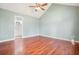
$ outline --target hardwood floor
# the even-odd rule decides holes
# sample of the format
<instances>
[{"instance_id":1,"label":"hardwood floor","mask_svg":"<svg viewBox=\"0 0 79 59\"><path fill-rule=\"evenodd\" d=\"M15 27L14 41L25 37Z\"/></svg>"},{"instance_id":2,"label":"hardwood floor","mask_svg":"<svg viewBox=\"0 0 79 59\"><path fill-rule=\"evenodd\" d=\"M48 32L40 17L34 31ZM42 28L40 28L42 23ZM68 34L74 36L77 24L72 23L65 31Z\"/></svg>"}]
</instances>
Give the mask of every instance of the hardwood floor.
<instances>
[{"instance_id":1,"label":"hardwood floor","mask_svg":"<svg viewBox=\"0 0 79 59\"><path fill-rule=\"evenodd\" d=\"M0 43L0 55L9 55L13 54L14 50L13 52L14 48L13 45L13 41L9 41L11 42L6 42Z\"/></svg>"},{"instance_id":2,"label":"hardwood floor","mask_svg":"<svg viewBox=\"0 0 79 59\"><path fill-rule=\"evenodd\" d=\"M75 51L75 55L79 55L79 43L76 42L74 46Z\"/></svg>"},{"instance_id":3,"label":"hardwood floor","mask_svg":"<svg viewBox=\"0 0 79 59\"><path fill-rule=\"evenodd\" d=\"M22 50L20 54L29 55L72 55L76 54L74 55L79 54L79 43L76 43L76 45L74 47L71 42L63 40L59 40L54 38L50 38L41 36L34 36L36 37L24 38L23 39L23 52ZM10 41L6 42L0 43L0 55L14 55L15 48L14 47L14 41Z\"/></svg>"}]
</instances>

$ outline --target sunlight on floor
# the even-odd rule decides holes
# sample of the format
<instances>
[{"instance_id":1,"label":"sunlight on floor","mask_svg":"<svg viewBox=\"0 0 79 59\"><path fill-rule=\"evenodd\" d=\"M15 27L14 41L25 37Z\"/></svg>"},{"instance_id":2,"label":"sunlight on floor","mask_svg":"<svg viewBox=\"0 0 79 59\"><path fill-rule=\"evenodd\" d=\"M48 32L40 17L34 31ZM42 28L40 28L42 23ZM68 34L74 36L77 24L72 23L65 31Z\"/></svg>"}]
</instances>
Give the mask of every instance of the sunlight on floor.
<instances>
[{"instance_id":1,"label":"sunlight on floor","mask_svg":"<svg viewBox=\"0 0 79 59\"><path fill-rule=\"evenodd\" d=\"M19 54L23 54L23 39L19 37L20 38L16 38L15 41L15 46L14 44L15 48L14 51L15 49L14 53L15 55Z\"/></svg>"}]
</instances>

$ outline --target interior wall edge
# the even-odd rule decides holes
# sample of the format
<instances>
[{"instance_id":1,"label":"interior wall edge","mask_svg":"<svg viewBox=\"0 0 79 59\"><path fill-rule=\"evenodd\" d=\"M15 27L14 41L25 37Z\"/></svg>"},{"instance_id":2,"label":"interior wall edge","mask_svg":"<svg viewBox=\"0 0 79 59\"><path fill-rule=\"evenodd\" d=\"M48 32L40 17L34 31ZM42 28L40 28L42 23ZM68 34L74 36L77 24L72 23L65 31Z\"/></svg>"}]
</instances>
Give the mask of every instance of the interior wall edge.
<instances>
[{"instance_id":1,"label":"interior wall edge","mask_svg":"<svg viewBox=\"0 0 79 59\"><path fill-rule=\"evenodd\" d=\"M27 38L37 36L39 36L39 34L34 34L36 35L30 35L24 36L21 38Z\"/></svg>"},{"instance_id":2,"label":"interior wall edge","mask_svg":"<svg viewBox=\"0 0 79 59\"><path fill-rule=\"evenodd\" d=\"M30 35L21 37L24 38L28 38L37 36L41 36L45 37L54 38L58 40L70 41L73 45L74 42L78 42L79 44L79 41L72 41L75 39L70 40L65 38L59 38L61 37L57 38L59 37L53 37L46 35L41 34L37 34L35 35ZM8 39L0 41L0 43L3 42L5 42L15 40L14 38L10 38L12 39Z\"/></svg>"},{"instance_id":3,"label":"interior wall edge","mask_svg":"<svg viewBox=\"0 0 79 59\"><path fill-rule=\"evenodd\" d=\"M1 40L0 43L10 41L14 40L14 38L10 38L12 39Z\"/></svg>"},{"instance_id":4,"label":"interior wall edge","mask_svg":"<svg viewBox=\"0 0 79 59\"><path fill-rule=\"evenodd\" d=\"M24 38L28 38L38 36L42 36L52 38L56 38L54 39L60 40L71 41L72 43L72 40L75 40L73 39L71 40L64 38L59 38L61 37L57 38L59 37L53 37L46 35L41 35L37 34L35 35L30 35L21 37ZM0 43L3 42L15 40L14 38L10 38L12 39L1 40ZM78 42L79 44L79 41L75 41L74 42Z\"/></svg>"},{"instance_id":5,"label":"interior wall edge","mask_svg":"<svg viewBox=\"0 0 79 59\"><path fill-rule=\"evenodd\" d=\"M35 34L37 35L30 35L24 36L21 38L27 38L37 36L39 36L39 34ZM3 42L5 42L15 40L14 38L10 38L12 39L1 40L0 43Z\"/></svg>"},{"instance_id":6,"label":"interior wall edge","mask_svg":"<svg viewBox=\"0 0 79 59\"><path fill-rule=\"evenodd\" d=\"M56 37L52 36L54 37L47 35L41 34L41 36L43 36L52 38L56 38L57 39L69 41L73 40L75 39L68 40L70 39L60 37Z\"/></svg>"},{"instance_id":7,"label":"interior wall edge","mask_svg":"<svg viewBox=\"0 0 79 59\"><path fill-rule=\"evenodd\" d=\"M74 41L78 43L79 43L79 41Z\"/></svg>"}]
</instances>

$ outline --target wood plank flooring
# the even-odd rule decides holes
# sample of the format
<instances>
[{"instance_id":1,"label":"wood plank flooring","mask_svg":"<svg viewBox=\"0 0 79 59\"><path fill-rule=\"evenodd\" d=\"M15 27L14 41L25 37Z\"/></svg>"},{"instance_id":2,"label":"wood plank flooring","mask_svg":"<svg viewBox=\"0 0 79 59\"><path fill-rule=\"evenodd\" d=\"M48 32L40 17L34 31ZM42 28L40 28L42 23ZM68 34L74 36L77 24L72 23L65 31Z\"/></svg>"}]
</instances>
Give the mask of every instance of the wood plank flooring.
<instances>
[{"instance_id":1,"label":"wood plank flooring","mask_svg":"<svg viewBox=\"0 0 79 59\"><path fill-rule=\"evenodd\" d=\"M41 36L34 36L36 37L24 38L23 39L23 52L22 50L20 54L25 55L72 55L76 54L74 55L79 54L79 43L76 43L76 45L74 47L71 42L63 40L59 40L54 38L50 38ZM0 55L14 55L15 48L14 47L14 41L10 41L6 42L0 43Z\"/></svg>"}]
</instances>

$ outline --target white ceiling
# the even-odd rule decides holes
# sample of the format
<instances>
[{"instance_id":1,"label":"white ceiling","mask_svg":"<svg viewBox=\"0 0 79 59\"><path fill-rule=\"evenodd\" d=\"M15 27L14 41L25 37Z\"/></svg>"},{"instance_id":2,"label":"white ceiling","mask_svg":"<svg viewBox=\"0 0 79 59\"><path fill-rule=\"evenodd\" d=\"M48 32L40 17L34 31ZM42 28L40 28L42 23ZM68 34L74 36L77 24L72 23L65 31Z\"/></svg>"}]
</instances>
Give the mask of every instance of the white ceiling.
<instances>
[{"instance_id":1,"label":"white ceiling","mask_svg":"<svg viewBox=\"0 0 79 59\"><path fill-rule=\"evenodd\" d=\"M34 3L0 3L0 8L6 9L14 12L20 13L26 15L28 15L34 17L39 18L44 14L51 4L47 4L49 5L47 6L45 11L40 10L37 12L36 13L34 8L27 7L30 6L34 5Z\"/></svg>"},{"instance_id":2,"label":"white ceiling","mask_svg":"<svg viewBox=\"0 0 79 59\"><path fill-rule=\"evenodd\" d=\"M78 6L79 8L79 3L59 3L59 4L71 6Z\"/></svg>"},{"instance_id":3,"label":"white ceiling","mask_svg":"<svg viewBox=\"0 0 79 59\"><path fill-rule=\"evenodd\" d=\"M32 16L33 17L40 18L47 10L51 5L53 3L48 3L48 6L47 6L45 11L38 10L40 11L36 12L35 12L34 8L27 7L35 4L33 3L0 3L0 8L6 9L14 12L20 13L26 15ZM75 6L79 6L79 3L60 3L58 4L68 5Z\"/></svg>"}]
</instances>

